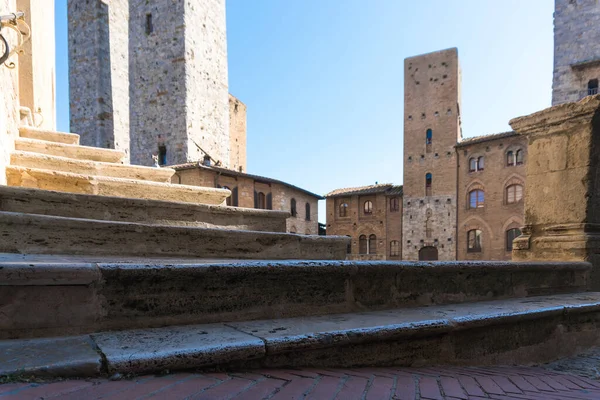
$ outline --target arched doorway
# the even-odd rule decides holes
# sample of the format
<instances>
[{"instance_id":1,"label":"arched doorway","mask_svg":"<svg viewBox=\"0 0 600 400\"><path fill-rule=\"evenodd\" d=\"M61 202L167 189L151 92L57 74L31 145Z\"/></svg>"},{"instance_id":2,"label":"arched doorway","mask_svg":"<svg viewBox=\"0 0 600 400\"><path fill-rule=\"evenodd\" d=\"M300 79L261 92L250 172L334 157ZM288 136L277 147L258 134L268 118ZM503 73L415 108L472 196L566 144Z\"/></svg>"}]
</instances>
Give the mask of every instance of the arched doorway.
<instances>
[{"instance_id":1,"label":"arched doorway","mask_svg":"<svg viewBox=\"0 0 600 400\"><path fill-rule=\"evenodd\" d=\"M433 261L438 260L438 251L436 247L428 246L421 248L419 252L419 260L424 261Z\"/></svg>"}]
</instances>

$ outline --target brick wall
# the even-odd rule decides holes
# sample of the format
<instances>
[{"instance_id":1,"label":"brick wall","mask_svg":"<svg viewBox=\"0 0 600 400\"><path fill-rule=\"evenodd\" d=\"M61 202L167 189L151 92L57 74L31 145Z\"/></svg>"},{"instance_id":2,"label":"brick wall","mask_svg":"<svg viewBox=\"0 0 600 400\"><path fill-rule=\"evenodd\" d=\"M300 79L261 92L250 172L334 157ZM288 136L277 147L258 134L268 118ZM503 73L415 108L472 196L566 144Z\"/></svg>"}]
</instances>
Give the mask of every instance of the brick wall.
<instances>
[{"instance_id":1,"label":"brick wall","mask_svg":"<svg viewBox=\"0 0 600 400\"><path fill-rule=\"evenodd\" d=\"M513 135L508 137L502 137L473 144L464 143L457 148L459 163L458 188L458 248L457 252L459 260L511 260L511 252L507 250L506 231L512 228L522 228L524 221L523 208L524 200L509 204L506 195L506 189L509 185L518 184L524 188L525 183L527 156L527 140L525 136ZM467 252L467 231L475 229L482 231L482 239L481 252ZM484 190L484 207L469 208L469 192L476 189ZM514 153L519 149L524 151L524 164L507 166L507 155L509 151ZM483 157L485 168L481 171L470 171L469 159Z\"/></svg>"}]
</instances>

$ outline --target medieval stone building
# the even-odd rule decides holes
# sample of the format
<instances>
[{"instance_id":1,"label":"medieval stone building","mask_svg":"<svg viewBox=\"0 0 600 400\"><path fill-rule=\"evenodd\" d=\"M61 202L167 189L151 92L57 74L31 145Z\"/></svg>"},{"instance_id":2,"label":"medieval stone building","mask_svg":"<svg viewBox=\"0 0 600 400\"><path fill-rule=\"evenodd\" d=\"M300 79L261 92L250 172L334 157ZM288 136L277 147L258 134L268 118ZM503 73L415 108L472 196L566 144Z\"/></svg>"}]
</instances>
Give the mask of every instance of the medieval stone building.
<instances>
[{"instance_id":1,"label":"medieval stone building","mask_svg":"<svg viewBox=\"0 0 600 400\"><path fill-rule=\"evenodd\" d=\"M402 186L395 186L391 184L377 184L369 186L340 189L334 190L326 195L327 235L350 236L352 240L348 248L347 259L366 260L401 260L402 226Z\"/></svg>"},{"instance_id":2,"label":"medieval stone building","mask_svg":"<svg viewBox=\"0 0 600 400\"><path fill-rule=\"evenodd\" d=\"M554 25L554 63L552 101L553 105L569 102L577 101L588 95L597 94L600 75L600 30L597 26L600 22L600 3L596 0L555 0Z\"/></svg>"},{"instance_id":3,"label":"medieval stone building","mask_svg":"<svg viewBox=\"0 0 600 400\"><path fill-rule=\"evenodd\" d=\"M71 130L81 133L82 144L124 151L132 164L144 165L175 166L179 172L173 179L174 183L236 189L228 202L239 207L263 208L288 211L292 214L288 222L288 232L318 234L318 200L323 197L280 181L247 174L246 141L246 105L228 93L228 81L225 0L208 0L193 2L126 0L68 0L71 119ZM273 194L273 207L267 207L267 198ZM254 193L265 196L263 201L254 200Z\"/></svg>"}]
</instances>

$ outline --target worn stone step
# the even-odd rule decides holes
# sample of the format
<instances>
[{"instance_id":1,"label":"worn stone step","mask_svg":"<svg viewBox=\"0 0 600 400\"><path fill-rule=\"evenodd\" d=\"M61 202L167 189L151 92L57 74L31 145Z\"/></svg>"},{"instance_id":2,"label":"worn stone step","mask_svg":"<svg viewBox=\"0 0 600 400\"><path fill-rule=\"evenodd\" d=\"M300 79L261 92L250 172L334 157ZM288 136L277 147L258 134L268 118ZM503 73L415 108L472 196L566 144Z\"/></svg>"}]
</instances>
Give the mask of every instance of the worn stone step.
<instances>
[{"instance_id":1,"label":"worn stone step","mask_svg":"<svg viewBox=\"0 0 600 400\"><path fill-rule=\"evenodd\" d=\"M182 202L198 204L222 204L231 193L229 190L140 180L117 178L102 176L87 175L33 168L20 167L11 165L6 168L7 185L11 186L24 187L73 193L146 199Z\"/></svg>"},{"instance_id":2,"label":"worn stone step","mask_svg":"<svg viewBox=\"0 0 600 400\"><path fill-rule=\"evenodd\" d=\"M109 373L134 374L196 368L360 367L369 366L396 366L525 364L546 362L576 354L584 349L600 345L600 292L558 295L369 312L221 324L174 326L151 329L102 332L89 335L45 339L0 341L0 375L32 374L93 376L104 370Z\"/></svg>"},{"instance_id":3,"label":"worn stone step","mask_svg":"<svg viewBox=\"0 0 600 400\"><path fill-rule=\"evenodd\" d=\"M47 141L66 144L79 145L80 137L78 134L60 132L31 127L32 126L19 126L19 136L22 138L42 140Z\"/></svg>"},{"instance_id":4,"label":"worn stone step","mask_svg":"<svg viewBox=\"0 0 600 400\"><path fill-rule=\"evenodd\" d=\"M114 221L165 225L275 232L286 232L286 220L289 216L289 212L212 205L183 203L179 202L77 194L19 187L0 186L0 210L44 215Z\"/></svg>"},{"instance_id":5,"label":"worn stone step","mask_svg":"<svg viewBox=\"0 0 600 400\"><path fill-rule=\"evenodd\" d=\"M133 257L121 248L134 247L137 238L116 232L113 244L108 244L93 222L87 224L90 234L79 237L80 231L65 232L58 220L29 219L30 226L16 225L14 219L0 218L0 244L12 239L15 246L32 242L32 247L52 244L62 235L72 238L74 248L81 253L103 245L109 250L100 254L66 255L0 254L0 304L4 304L0 320L0 338L16 338L78 334L108 330L117 330L191 324L244 321L260 319L287 318L416 307L581 292L588 288L591 265L587 263L540 263L476 262L444 263L406 262L290 261L214 260L186 258L194 248L170 258ZM318 238L296 235L241 233L220 230L220 235L205 235L199 238L185 231L198 232L188 229L156 231L151 234L139 227L135 227L140 237L177 242L186 250L191 242L198 249L207 248L203 255L215 258L240 255L247 258L248 247L269 246L269 241L280 241L261 252L255 251L254 256L296 257L306 249L315 259L343 255L347 238ZM227 239L226 250L208 254L210 249L223 243ZM37 236L30 238L29 231L37 232ZM143 239L142 246L151 240ZM69 249L61 245L58 250Z\"/></svg>"},{"instance_id":6,"label":"worn stone step","mask_svg":"<svg viewBox=\"0 0 600 400\"><path fill-rule=\"evenodd\" d=\"M15 151L11 153L11 165L20 167L33 168L64 172L85 175L103 176L119 178L143 180L170 183L175 170L168 168L158 168L121 164L76 159L37 153L22 151Z\"/></svg>"},{"instance_id":7,"label":"worn stone step","mask_svg":"<svg viewBox=\"0 0 600 400\"><path fill-rule=\"evenodd\" d=\"M76 254L99 255L138 256L261 259L344 259L347 237L323 236L313 236L279 233L188 227L169 226L60 217L21 213L0 212L0 252L46 254Z\"/></svg>"},{"instance_id":8,"label":"worn stone step","mask_svg":"<svg viewBox=\"0 0 600 400\"><path fill-rule=\"evenodd\" d=\"M35 139L23 138L15 138L15 150L25 151L50 155L79 159L86 160L106 162L117 163L122 163L125 156L124 152L117 150L84 146L72 144L68 144Z\"/></svg>"}]
</instances>

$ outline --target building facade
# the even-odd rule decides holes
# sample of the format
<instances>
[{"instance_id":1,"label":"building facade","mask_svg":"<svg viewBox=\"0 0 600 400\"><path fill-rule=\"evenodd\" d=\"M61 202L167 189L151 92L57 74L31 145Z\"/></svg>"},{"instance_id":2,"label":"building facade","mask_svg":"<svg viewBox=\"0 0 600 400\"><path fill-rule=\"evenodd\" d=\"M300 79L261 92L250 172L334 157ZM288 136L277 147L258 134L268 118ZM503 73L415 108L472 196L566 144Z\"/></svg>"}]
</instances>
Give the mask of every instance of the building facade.
<instances>
[{"instance_id":1,"label":"building facade","mask_svg":"<svg viewBox=\"0 0 600 400\"><path fill-rule=\"evenodd\" d=\"M177 171L172 179L172 183L207 187L224 188L231 190L232 194L227 200L227 205L239 207L286 211L291 213L286 222L287 232L292 233L311 235L318 235L318 203L323 197L285 182L265 177L254 175L219 167L203 165L198 163L187 163L170 167Z\"/></svg>"},{"instance_id":2,"label":"building facade","mask_svg":"<svg viewBox=\"0 0 600 400\"><path fill-rule=\"evenodd\" d=\"M561 103L577 101L586 96L598 93L598 84L600 77L600 30L598 26L600 22L600 2L596 0L555 0L554 25L554 60L552 105L556 105Z\"/></svg>"},{"instance_id":3,"label":"building facade","mask_svg":"<svg viewBox=\"0 0 600 400\"><path fill-rule=\"evenodd\" d=\"M207 156L224 167L230 166L230 102L228 92L228 76L225 7L225 0L206 0L194 2L163 0L150 1L142 0L68 0L71 119L71 130L81 134L82 144L125 150L133 164L154 165L153 156L157 156L161 164L175 164L201 160Z\"/></svg>"},{"instance_id":4,"label":"building facade","mask_svg":"<svg viewBox=\"0 0 600 400\"><path fill-rule=\"evenodd\" d=\"M378 184L370 186L340 189L334 190L326 195L327 235L350 236L352 240L347 252L347 259L358 260L401 260L402 226L402 199L403 191L402 186L397 186L390 184Z\"/></svg>"},{"instance_id":5,"label":"building facade","mask_svg":"<svg viewBox=\"0 0 600 400\"><path fill-rule=\"evenodd\" d=\"M408 58L404 62L404 128L403 231L402 235L404 242L402 252L404 260L432 259L439 260L456 260L456 201L457 161L454 147L461 137L460 122L460 72L457 49L454 48Z\"/></svg>"},{"instance_id":6,"label":"building facade","mask_svg":"<svg viewBox=\"0 0 600 400\"><path fill-rule=\"evenodd\" d=\"M511 260L512 240L520 235L524 220L524 194L527 154L527 138L512 132L465 139L456 145L458 161L458 193L457 260Z\"/></svg>"}]
</instances>

